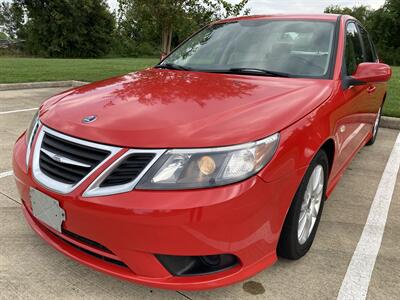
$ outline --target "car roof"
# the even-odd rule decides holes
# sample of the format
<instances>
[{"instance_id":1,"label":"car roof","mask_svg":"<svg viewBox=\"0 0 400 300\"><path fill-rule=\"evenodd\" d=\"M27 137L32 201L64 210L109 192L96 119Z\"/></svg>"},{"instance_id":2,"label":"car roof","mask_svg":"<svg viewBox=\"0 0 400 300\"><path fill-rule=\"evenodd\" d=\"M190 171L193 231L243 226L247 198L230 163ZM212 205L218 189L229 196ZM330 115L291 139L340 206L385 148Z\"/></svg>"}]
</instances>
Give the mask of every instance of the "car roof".
<instances>
[{"instance_id":1,"label":"car roof","mask_svg":"<svg viewBox=\"0 0 400 300\"><path fill-rule=\"evenodd\" d=\"M297 20L299 19L304 20L308 20L331 21L337 21L337 20L340 15L338 14L276 14L272 15L257 15L245 16L230 18L222 20L215 22L216 23L223 23L239 21L246 20L253 20L274 19L278 19Z\"/></svg>"}]
</instances>

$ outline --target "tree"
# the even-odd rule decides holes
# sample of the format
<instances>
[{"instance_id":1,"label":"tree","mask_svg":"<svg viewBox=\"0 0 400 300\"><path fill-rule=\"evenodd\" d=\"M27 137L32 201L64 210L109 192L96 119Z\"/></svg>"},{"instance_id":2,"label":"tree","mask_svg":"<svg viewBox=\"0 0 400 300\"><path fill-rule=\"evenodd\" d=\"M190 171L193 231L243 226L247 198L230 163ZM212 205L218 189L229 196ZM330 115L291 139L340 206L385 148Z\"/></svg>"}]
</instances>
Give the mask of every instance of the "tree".
<instances>
[{"instance_id":1,"label":"tree","mask_svg":"<svg viewBox=\"0 0 400 300\"><path fill-rule=\"evenodd\" d=\"M346 7L342 7L338 5L331 5L326 8L324 12L327 13L338 14L347 15L351 15L362 23L364 24L366 23L373 12L373 10L369 7L364 5L358 6L356 6L352 8Z\"/></svg>"},{"instance_id":2,"label":"tree","mask_svg":"<svg viewBox=\"0 0 400 300\"><path fill-rule=\"evenodd\" d=\"M4 32L12 39L16 39L20 34L21 36L23 28L24 20L24 11L23 6L19 2L14 0L10 3L8 2L4 2L0 3L0 27L4 28Z\"/></svg>"},{"instance_id":3,"label":"tree","mask_svg":"<svg viewBox=\"0 0 400 300\"><path fill-rule=\"evenodd\" d=\"M366 28L372 37L373 40L378 49L379 58L388 63L396 65L400 63L400 0L387 0L383 6L375 11L370 8L365 6L360 6L351 8L336 6L330 6L325 9L325 13L333 13L351 15L360 21Z\"/></svg>"},{"instance_id":4,"label":"tree","mask_svg":"<svg viewBox=\"0 0 400 300\"><path fill-rule=\"evenodd\" d=\"M225 17L234 16L241 13L248 14L248 10L244 9L249 0L243 0L236 4L232 4L223 0L119 0L119 27L130 37L137 40L154 40L157 36L161 41L161 48L164 53L170 53L174 36L179 36L184 32L186 33L200 27L213 20Z\"/></svg>"},{"instance_id":5,"label":"tree","mask_svg":"<svg viewBox=\"0 0 400 300\"><path fill-rule=\"evenodd\" d=\"M400 0L387 0L384 6L374 12L369 22L367 30L368 29L377 45L380 58L385 62L391 64L396 65L400 65Z\"/></svg>"},{"instance_id":6,"label":"tree","mask_svg":"<svg viewBox=\"0 0 400 300\"><path fill-rule=\"evenodd\" d=\"M377 20L375 25L381 29L380 32L384 34L385 42L388 43L393 47L399 49L400 47L400 0L387 0L383 8L377 11ZM381 24L378 23L380 20ZM385 23L386 27L383 26Z\"/></svg>"},{"instance_id":7,"label":"tree","mask_svg":"<svg viewBox=\"0 0 400 300\"><path fill-rule=\"evenodd\" d=\"M247 15L250 13L250 9L245 9L246 5L248 4L248 0L243 1L243 0L236 4L229 3L228 1L222 0L213 1L211 0L205 0L204 2L207 6L211 8L214 13L215 17L218 19L224 18L228 18L232 16L237 16L243 13L243 15Z\"/></svg>"},{"instance_id":8,"label":"tree","mask_svg":"<svg viewBox=\"0 0 400 300\"><path fill-rule=\"evenodd\" d=\"M82 0L78 1L70 0L22 0L27 11L28 19L26 31L26 46L32 54L55 57L97 57L107 54L111 43L115 22L113 15L110 12L105 0Z\"/></svg>"}]
</instances>

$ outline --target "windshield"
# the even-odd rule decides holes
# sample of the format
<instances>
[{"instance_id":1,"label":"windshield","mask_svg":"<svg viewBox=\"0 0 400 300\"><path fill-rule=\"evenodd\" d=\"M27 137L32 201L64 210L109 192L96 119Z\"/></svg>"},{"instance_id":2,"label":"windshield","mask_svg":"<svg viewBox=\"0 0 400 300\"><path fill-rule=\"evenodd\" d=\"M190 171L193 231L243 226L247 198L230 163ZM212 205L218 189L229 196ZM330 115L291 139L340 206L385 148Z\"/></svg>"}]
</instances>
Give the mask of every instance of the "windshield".
<instances>
[{"instance_id":1,"label":"windshield","mask_svg":"<svg viewBox=\"0 0 400 300\"><path fill-rule=\"evenodd\" d=\"M162 62L159 66L172 66L195 71L222 72L233 72L239 70L261 70L270 72L265 75L272 75L276 73L280 73L295 77L326 77L328 74L333 47L335 26L335 22L290 20L249 20L216 24L205 28L184 43Z\"/></svg>"}]
</instances>

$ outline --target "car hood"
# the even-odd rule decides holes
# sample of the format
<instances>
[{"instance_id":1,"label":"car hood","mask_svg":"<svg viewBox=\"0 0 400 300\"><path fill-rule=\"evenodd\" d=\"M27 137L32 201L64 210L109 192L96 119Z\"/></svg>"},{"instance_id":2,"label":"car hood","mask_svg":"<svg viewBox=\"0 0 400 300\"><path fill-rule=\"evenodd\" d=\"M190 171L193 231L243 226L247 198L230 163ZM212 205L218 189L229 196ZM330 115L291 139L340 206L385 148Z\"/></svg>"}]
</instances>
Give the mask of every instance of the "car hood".
<instances>
[{"instance_id":1,"label":"car hood","mask_svg":"<svg viewBox=\"0 0 400 300\"><path fill-rule=\"evenodd\" d=\"M256 140L275 133L292 124L313 110L329 97L333 89L333 82L329 80L286 78L193 72L153 69L142 71L90 84L64 92L45 101L40 110L41 120L46 126L72 136L111 145L138 148L210 147L237 144ZM97 117L96 121L86 124L82 122L83 118L93 115Z\"/></svg>"}]
</instances>

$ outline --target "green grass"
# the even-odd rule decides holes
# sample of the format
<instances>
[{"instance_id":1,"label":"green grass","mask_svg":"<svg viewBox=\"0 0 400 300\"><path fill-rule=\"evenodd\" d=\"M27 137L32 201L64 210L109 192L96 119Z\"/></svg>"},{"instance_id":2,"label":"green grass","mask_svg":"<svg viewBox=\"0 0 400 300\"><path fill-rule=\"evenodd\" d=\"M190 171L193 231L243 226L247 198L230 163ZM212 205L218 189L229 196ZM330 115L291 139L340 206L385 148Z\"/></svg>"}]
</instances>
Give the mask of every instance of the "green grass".
<instances>
[{"instance_id":1,"label":"green grass","mask_svg":"<svg viewBox=\"0 0 400 300\"><path fill-rule=\"evenodd\" d=\"M387 116L396 117L400 118L400 67L392 67L393 73L391 80L389 82L389 88L386 101L385 104L383 114Z\"/></svg>"},{"instance_id":2,"label":"green grass","mask_svg":"<svg viewBox=\"0 0 400 300\"><path fill-rule=\"evenodd\" d=\"M95 81L115 76L124 74L156 64L159 60L155 58L119 58L97 59L56 59L34 58L4 57L0 57L0 83L17 83L28 82L51 81L68 80Z\"/></svg>"},{"instance_id":3,"label":"green grass","mask_svg":"<svg viewBox=\"0 0 400 300\"><path fill-rule=\"evenodd\" d=\"M6 57L0 57L0 83L13 83L46 81L69 80L94 81L131 72L137 70L156 64L159 60L155 58L118 58L96 59L52 59L30 58ZM388 96L384 108L384 116L400 117L400 67L393 67L393 76L389 84Z\"/></svg>"}]
</instances>

